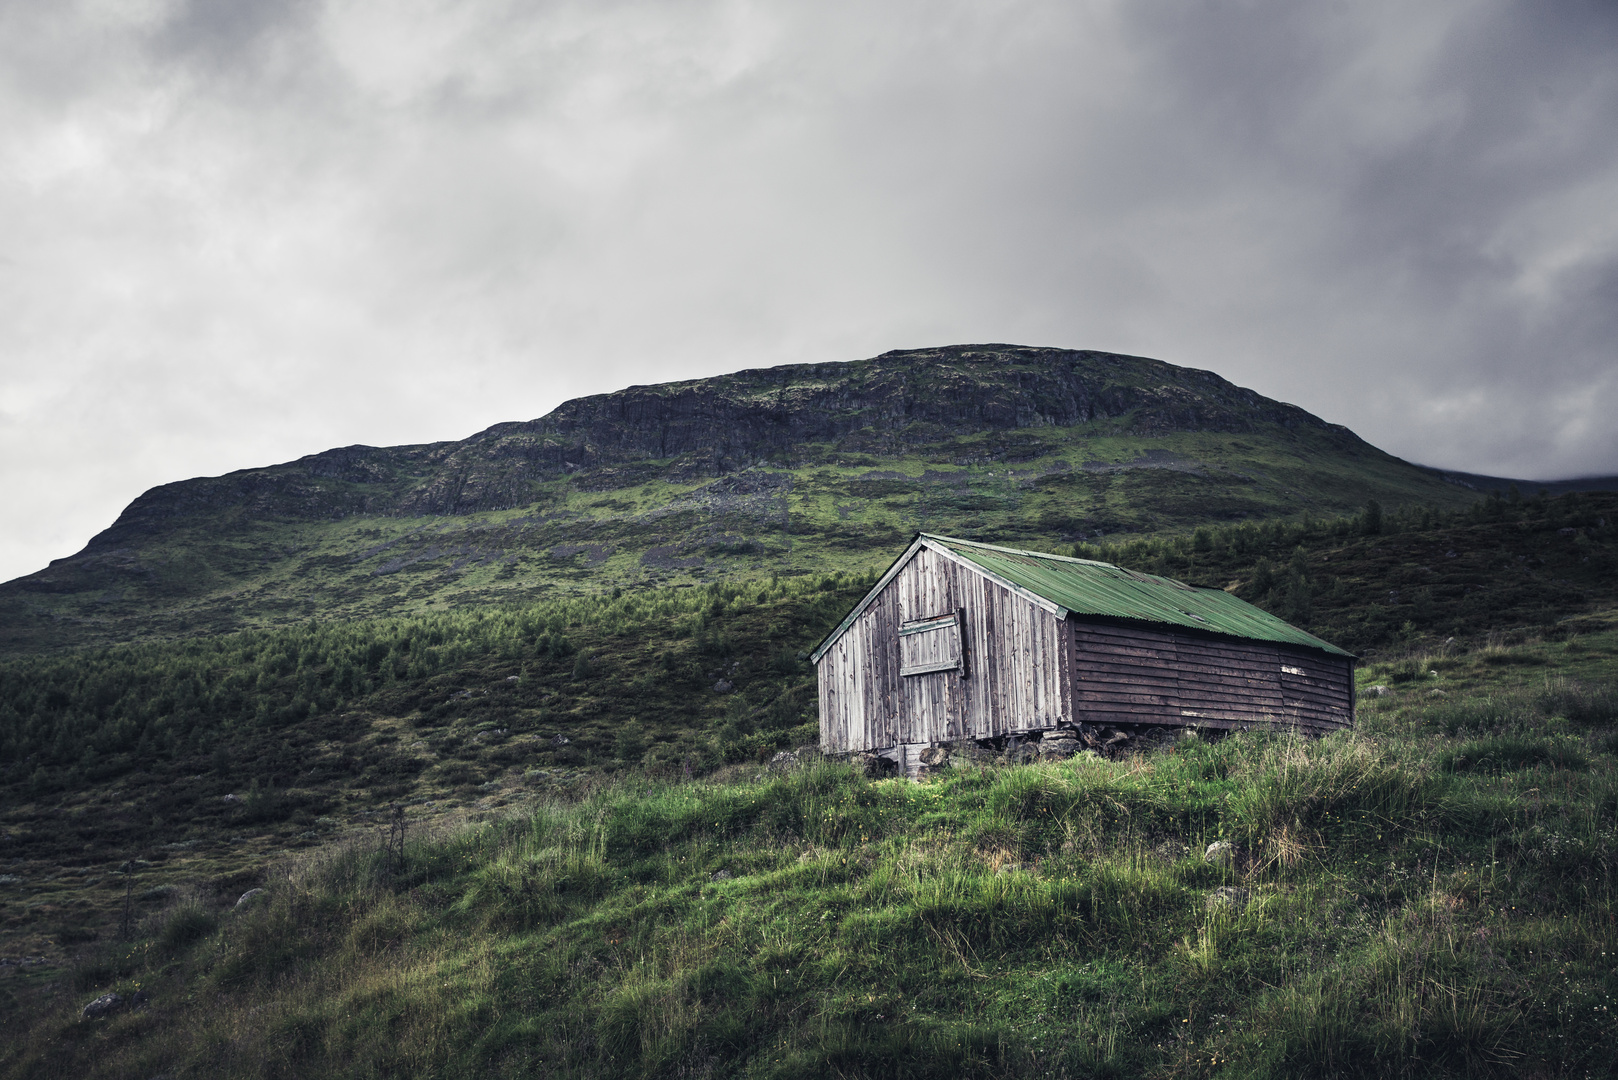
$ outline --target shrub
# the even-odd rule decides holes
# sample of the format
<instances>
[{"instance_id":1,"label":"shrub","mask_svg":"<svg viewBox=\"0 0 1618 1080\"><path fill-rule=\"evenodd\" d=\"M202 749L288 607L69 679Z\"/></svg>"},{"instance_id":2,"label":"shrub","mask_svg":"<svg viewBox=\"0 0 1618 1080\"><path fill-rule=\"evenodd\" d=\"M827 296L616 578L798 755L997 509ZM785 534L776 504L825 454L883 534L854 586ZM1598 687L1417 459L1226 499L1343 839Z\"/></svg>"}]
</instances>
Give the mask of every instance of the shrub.
<instances>
[{"instance_id":1,"label":"shrub","mask_svg":"<svg viewBox=\"0 0 1618 1080\"><path fill-rule=\"evenodd\" d=\"M195 902L190 902L175 908L167 915L157 936L161 947L170 952L175 952L212 933L218 927L218 917Z\"/></svg>"},{"instance_id":2,"label":"shrub","mask_svg":"<svg viewBox=\"0 0 1618 1080\"><path fill-rule=\"evenodd\" d=\"M1610 723L1618 719L1618 686L1610 684L1592 686L1571 680L1559 679L1551 682L1540 692L1537 703L1546 713L1563 716L1577 723L1591 725Z\"/></svg>"},{"instance_id":3,"label":"shrub","mask_svg":"<svg viewBox=\"0 0 1618 1080\"><path fill-rule=\"evenodd\" d=\"M1459 773L1467 772L1500 773L1525 769L1541 765L1565 769L1583 769L1587 764L1586 756L1577 748L1564 742L1516 736L1501 736L1468 742L1440 756L1439 766L1444 772Z\"/></svg>"}]
</instances>

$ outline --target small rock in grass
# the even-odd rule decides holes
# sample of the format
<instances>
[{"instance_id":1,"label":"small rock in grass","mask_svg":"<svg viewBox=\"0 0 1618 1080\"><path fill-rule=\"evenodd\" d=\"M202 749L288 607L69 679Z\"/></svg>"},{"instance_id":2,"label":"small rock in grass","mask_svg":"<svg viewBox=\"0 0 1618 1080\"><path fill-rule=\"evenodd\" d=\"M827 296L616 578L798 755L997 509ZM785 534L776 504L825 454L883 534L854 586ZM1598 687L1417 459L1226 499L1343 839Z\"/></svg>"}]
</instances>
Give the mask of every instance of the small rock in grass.
<instances>
[{"instance_id":1,"label":"small rock in grass","mask_svg":"<svg viewBox=\"0 0 1618 1080\"><path fill-rule=\"evenodd\" d=\"M250 903L258 897L264 894L266 890L262 888L254 888L243 893L233 907L240 908Z\"/></svg>"},{"instance_id":2,"label":"small rock in grass","mask_svg":"<svg viewBox=\"0 0 1618 1080\"><path fill-rule=\"evenodd\" d=\"M793 751L783 750L778 752L770 759L769 768L780 770L788 770L795 767L799 764L799 755Z\"/></svg>"},{"instance_id":3,"label":"small rock in grass","mask_svg":"<svg viewBox=\"0 0 1618 1080\"><path fill-rule=\"evenodd\" d=\"M1082 745L1077 737L1063 733L1059 734L1048 735L1039 742L1037 752L1043 757L1054 757L1063 758L1070 757L1082 750Z\"/></svg>"},{"instance_id":4,"label":"small rock in grass","mask_svg":"<svg viewBox=\"0 0 1618 1080\"><path fill-rule=\"evenodd\" d=\"M228 804L238 804L243 801L240 796L233 793L229 793L221 797L221 801Z\"/></svg>"},{"instance_id":5,"label":"small rock in grass","mask_svg":"<svg viewBox=\"0 0 1618 1080\"><path fill-rule=\"evenodd\" d=\"M82 1017L86 1019L98 1019L113 1015L125 1006L125 999L115 992L110 992L93 1000L82 1009Z\"/></svg>"},{"instance_id":6,"label":"small rock in grass","mask_svg":"<svg viewBox=\"0 0 1618 1080\"><path fill-rule=\"evenodd\" d=\"M1035 868L1035 864L1024 862L1012 862L1003 864L998 869L996 874L1004 874L1020 872L1032 872Z\"/></svg>"},{"instance_id":7,"label":"small rock in grass","mask_svg":"<svg viewBox=\"0 0 1618 1080\"><path fill-rule=\"evenodd\" d=\"M1378 697L1386 696L1390 691L1389 687L1384 684L1379 684L1368 687L1367 693L1371 696Z\"/></svg>"},{"instance_id":8,"label":"small rock in grass","mask_svg":"<svg viewBox=\"0 0 1618 1080\"><path fill-rule=\"evenodd\" d=\"M732 879L733 875L728 869L720 869L710 876L710 882L718 882Z\"/></svg>"},{"instance_id":9,"label":"small rock in grass","mask_svg":"<svg viewBox=\"0 0 1618 1080\"><path fill-rule=\"evenodd\" d=\"M924 766L937 766L945 763L949 757L949 752L947 748L942 746L927 746L918 753L918 762Z\"/></svg>"},{"instance_id":10,"label":"small rock in grass","mask_svg":"<svg viewBox=\"0 0 1618 1080\"><path fill-rule=\"evenodd\" d=\"M1226 841L1215 841L1207 846L1204 855L1205 861L1211 864L1223 866L1229 865L1234 861L1235 853L1234 845Z\"/></svg>"},{"instance_id":11,"label":"small rock in grass","mask_svg":"<svg viewBox=\"0 0 1618 1080\"><path fill-rule=\"evenodd\" d=\"M734 689L734 685L727 679L721 678L714 684L713 688L714 692L722 694L730 693Z\"/></svg>"},{"instance_id":12,"label":"small rock in grass","mask_svg":"<svg viewBox=\"0 0 1618 1080\"><path fill-rule=\"evenodd\" d=\"M1158 857L1166 861L1175 862L1190 855L1192 850L1188 845L1178 840L1168 839L1158 844L1153 850Z\"/></svg>"},{"instance_id":13,"label":"small rock in grass","mask_svg":"<svg viewBox=\"0 0 1618 1080\"><path fill-rule=\"evenodd\" d=\"M878 754L870 752L858 752L851 755L849 759L851 765L864 773L867 777L876 778L886 776L895 771L895 763Z\"/></svg>"},{"instance_id":14,"label":"small rock in grass","mask_svg":"<svg viewBox=\"0 0 1618 1080\"><path fill-rule=\"evenodd\" d=\"M1244 909L1249 903L1251 895L1249 890L1235 886L1223 886L1212 891L1207 898L1207 907L1211 910L1227 906L1238 912Z\"/></svg>"}]
</instances>

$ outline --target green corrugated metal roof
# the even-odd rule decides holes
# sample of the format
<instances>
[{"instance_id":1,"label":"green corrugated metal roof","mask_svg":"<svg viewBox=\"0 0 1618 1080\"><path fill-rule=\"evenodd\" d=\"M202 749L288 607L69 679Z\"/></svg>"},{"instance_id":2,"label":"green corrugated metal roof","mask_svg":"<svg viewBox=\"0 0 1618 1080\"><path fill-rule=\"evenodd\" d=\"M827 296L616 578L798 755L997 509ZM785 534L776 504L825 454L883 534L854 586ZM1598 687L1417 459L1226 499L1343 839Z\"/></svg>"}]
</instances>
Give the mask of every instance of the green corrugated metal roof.
<instances>
[{"instance_id":1,"label":"green corrugated metal roof","mask_svg":"<svg viewBox=\"0 0 1618 1080\"><path fill-rule=\"evenodd\" d=\"M1189 586L1170 578L1130 571L1107 563L1012 549L923 533L921 538L1072 613L1132 619L1216 632L1242 638L1298 645L1345 656L1350 654L1222 590Z\"/></svg>"}]
</instances>

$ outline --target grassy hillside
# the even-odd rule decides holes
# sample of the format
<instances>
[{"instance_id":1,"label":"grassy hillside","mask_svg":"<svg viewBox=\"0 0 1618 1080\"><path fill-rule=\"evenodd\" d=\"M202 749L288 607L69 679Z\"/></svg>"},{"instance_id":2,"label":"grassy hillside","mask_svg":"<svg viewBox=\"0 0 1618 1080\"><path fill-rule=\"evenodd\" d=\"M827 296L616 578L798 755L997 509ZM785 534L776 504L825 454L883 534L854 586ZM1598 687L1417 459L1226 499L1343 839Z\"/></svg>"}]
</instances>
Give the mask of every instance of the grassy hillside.
<instances>
[{"instance_id":1,"label":"grassy hillside","mask_svg":"<svg viewBox=\"0 0 1618 1080\"><path fill-rule=\"evenodd\" d=\"M1320 740L1237 735L1213 743L1193 738L1148 755L1025 766L967 766L925 783L869 780L838 764L814 763L780 772L745 765L695 781L624 776L567 797L548 787L507 805L434 820L413 808L401 857L368 835L281 858L221 889L179 889L138 919L130 941L88 947L51 985L10 969L0 1074L8 1076L1156 1076L1594 1076L1610 1072L1611 1011L1618 995L1618 632L1407 655L1361 672L1393 691L1362 702L1359 729ZM79 1020L79 1007L105 989L150 1000L107 1020ZM1200 853L1215 839L1234 845L1230 863L1211 865ZM267 892L236 908L233 895L255 882Z\"/></svg>"},{"instance_id":2,"label":"grassy hillside","mask_svg":"<svg viewBox=\"0 0 1618 1080\"><path fill-rule=\"evenodd\" d=\"M1356 734L1311 744L1243 737L1114 762L967 769L927 786L868 781L830 764L761 773L773 753L814 740L812 676L803 656L870 584L870 572L599 592L541 602L15 657L0 666L0 959L44 961L0 966L0 1009L17 1038L0 1062L6 1074L213 1075L239 1073L685 1075L1019 1074L1287 1075L1308 1072L1579 1075L1613 984L1614 791L1618 495L1486 500L1473 507L1233 524L1078 551L1232 590L1367 655L1360 682L1392 688L1364 701ZM71 1019L94 991L139 984L155 996L149 1008L97 1025ZM1238 863L1214 869L1193 856L1215 837L1238 844ZM397 805L407 830L403 864L379 856ZM230 907L253 887L269 889L262 907ZM1229 885L1244 909L1207 907Z\"/></svg>"},{"instance_id":3,"label":"grassy hillside","mask_svg":"<svg viewBox=\"0 0 1618 1080\"><path fill-rule=\"evenodd\" d=\"M1336 644L1361 653L1419 644L1427 637L1469 639L1492 630L1540 628L1548 632L1606 625L1618 615L1618 494L1601 493L1525 498L1495 494L1461 512L1439 513L1428 507L1409 507L1389 513L1374 505L1355 516L1323 521L1308 518L1197 529L1186 535L1080 545L1073 553L1168 575L1204 587L1224 588Z\"/></svg>"},{"instance_id":4,"label":"grassy hillside","mask_svg":"<svg viewBox=\"0 0 1618 1080\"><path fill-rule=\"evenodd\" d=\"M718 478L692 474L673 458L549 476L525 484L522 503L506 509L445 513L381 511L325 508L343 480L309 478L304 510L234 502L201 490L171 515L131 528L41 572L0 586L0 652L22 652L290 625L305 619L359 619L528 602L590 592L801 575L833 566L858 574L880 566L917 530L1026 546L1061 547L1098 538L1185 532L1203 524L1349 514L1373 497L1388 506L1466 507L1476 494L1375 450L1341 429L1256 422L1247 430L1132 433L1134 413L1110 421L948 435L923 445L806 443L781 460L766 461Z\"/></svg>"},{"instance_id":5,"label":"grassy hillside","mask_svg":"<svg viewBox=\"0 0 1618 1080\"><path fill-rule=\"evenodd\" d=\"M160 906L172 890L205 887L225 896L273 859L377 828L377 816L398 801L430 816L470 808L488 811L547 792L572 794L627 771L660 779L699 778L815 741L814 685L805 655L869 586L867 575L834 575L597 594L506 608L436 613L359 623L322 622L187 641L93 649L0 662L0 873L16 880L0 883L0 957L45 956L58 966L88 942L105 941L123 917L126 891L138 911ZM1614 563L1618 496L1487 502L1463 513L1244 524L1100 552L1131 565L1224 586L1362 653L1394 658L1456 638L1463 648L1537 637L1556 640L1618 624L1618 573Z\"/></svg>"}]
</instances>

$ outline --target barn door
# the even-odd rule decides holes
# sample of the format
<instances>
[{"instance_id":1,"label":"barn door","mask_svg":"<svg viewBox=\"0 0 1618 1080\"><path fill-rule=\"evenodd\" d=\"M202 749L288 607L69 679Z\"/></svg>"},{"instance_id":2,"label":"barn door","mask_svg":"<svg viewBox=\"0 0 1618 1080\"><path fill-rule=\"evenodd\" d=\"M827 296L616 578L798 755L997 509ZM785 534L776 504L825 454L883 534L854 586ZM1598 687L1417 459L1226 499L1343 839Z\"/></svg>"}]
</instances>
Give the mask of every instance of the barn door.
<instances>
[{"instance_id":1,"label":"barn door","mask_svg":"<svg viewBox=\"0 0 1618 1080\"><path fill-rule=\"evenodd\" d=\"M953 737L950 727L951 704L956 695L956 684L967 675L963 640L964 612L957 610L951 613L903 622L898 631L901 679L904 685L905 706L901 719L899 741L910 743L945 741Z\"/></svg>"}]
</instances>

